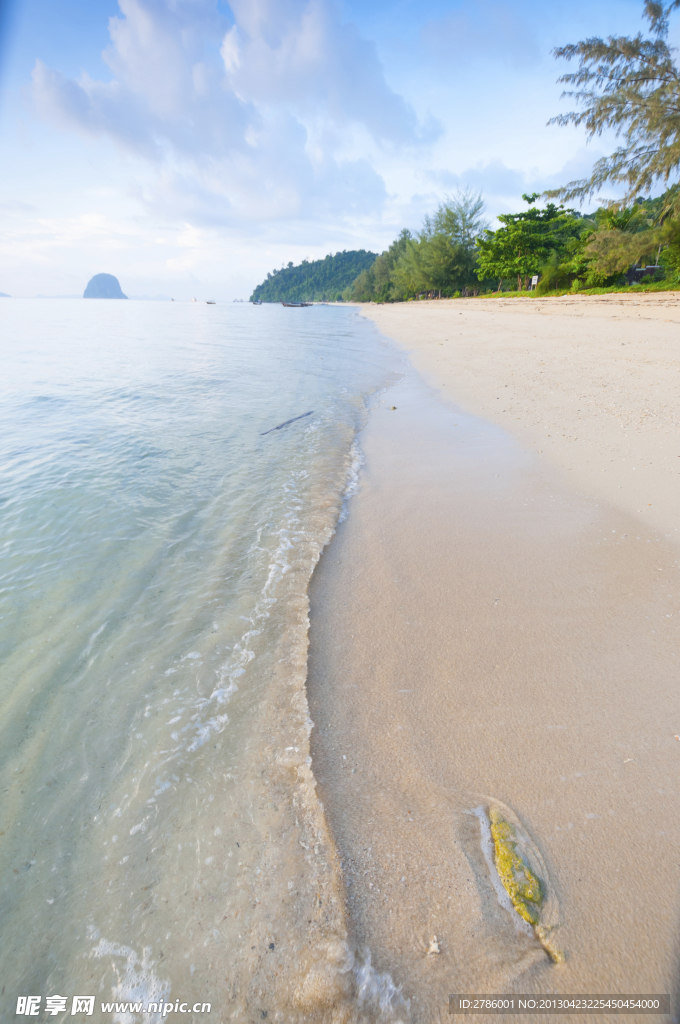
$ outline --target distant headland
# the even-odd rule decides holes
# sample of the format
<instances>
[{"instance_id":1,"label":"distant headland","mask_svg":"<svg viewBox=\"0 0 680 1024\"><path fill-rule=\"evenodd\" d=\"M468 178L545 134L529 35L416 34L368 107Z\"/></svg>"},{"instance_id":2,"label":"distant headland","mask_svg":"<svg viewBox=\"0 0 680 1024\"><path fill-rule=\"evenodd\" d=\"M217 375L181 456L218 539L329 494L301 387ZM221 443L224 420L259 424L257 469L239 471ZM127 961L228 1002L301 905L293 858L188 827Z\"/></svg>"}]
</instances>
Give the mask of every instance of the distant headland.
<instances>
[{"instance_id":1,"label":"distant headland","mask_svg":"<svg viewBox=\"0 0 680 1024\"><path fill-rule=\"evenodd\" d=\"M101 273L94 276L88 283L83 295L84 298L128 299L122 291L118 280L115 276L105 273Z\"/></svg>"},{"instance_id":2,"label":"distant headland","mask_svg":"<svg viewBox=\"0 0 680 1024\"><path fill-rule=\"evenodd\" d=\"M277 302L282 301L298 302L303 301L335 301L342 298L342 291L349 287L361 272L367 270L377 258L377 254L363 250L337 252L334 256L330 254L323 259L314 261L303 260L299 266L294 266L291 261L287 266L268 274L266 280L255 288L251 296L251 301Z\"/></svg>"}]
</instances>

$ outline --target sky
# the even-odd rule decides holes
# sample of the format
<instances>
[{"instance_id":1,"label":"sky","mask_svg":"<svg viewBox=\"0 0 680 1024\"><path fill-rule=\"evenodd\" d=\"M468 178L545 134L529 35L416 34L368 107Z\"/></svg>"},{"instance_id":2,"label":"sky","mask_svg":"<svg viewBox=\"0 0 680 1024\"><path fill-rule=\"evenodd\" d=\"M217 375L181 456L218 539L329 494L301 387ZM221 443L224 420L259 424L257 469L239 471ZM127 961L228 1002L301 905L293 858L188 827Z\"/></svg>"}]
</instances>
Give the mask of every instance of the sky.
<instances>
[{"instance_id":1,"label":"sky","mask_svg":"<svg viewBox=\"0 0 680 1024\"><path fill-rule=\"evenodd\" d=\"M586 176L595 160L615 147L615 138L601 137L588 144L583 131L546 124L551 117L570 108L556 79L567 69L551 55L552 48L594 35L633 34L645 29L639 0L383 0L0 0L0 291L14 296L80 295L94 273L113 273L129 297L245 299L272 268L346 249L383 250L404 226L417 231L426 213L459 187L482 192L489 219L525 208L521 196Z\"/></svg>"}]
</instances>

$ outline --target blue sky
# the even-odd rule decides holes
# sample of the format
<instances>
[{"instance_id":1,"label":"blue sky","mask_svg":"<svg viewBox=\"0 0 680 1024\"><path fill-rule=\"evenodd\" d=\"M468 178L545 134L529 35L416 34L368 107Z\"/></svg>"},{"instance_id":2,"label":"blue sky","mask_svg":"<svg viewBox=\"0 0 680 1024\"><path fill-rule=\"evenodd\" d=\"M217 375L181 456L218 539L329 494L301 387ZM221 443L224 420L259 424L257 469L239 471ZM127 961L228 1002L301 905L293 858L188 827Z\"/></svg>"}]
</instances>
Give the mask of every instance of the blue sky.
<instances>
[{"instance_id":1,"label":"blue sky","mask_svg":"<svg viewBox=\"0 0 680 1024\"><path fill-rule=\"evenodd\" d=\"M586 147L582 132L545 125L550 117L565 109L551 48L595 34L631 34L643 29L641 0L545 2L517 0L243 0L0 0L5 12L0 24L0 220L0 290L14 295L79 295L94 272L115 273L128 295L245 298L271 268L347 248L383 249L404 225L414 229L445 194L466 185L482 191L490 216L522 207L521 195L583 176L615 140L603 138Z\"/></svg>"}]
</instances>

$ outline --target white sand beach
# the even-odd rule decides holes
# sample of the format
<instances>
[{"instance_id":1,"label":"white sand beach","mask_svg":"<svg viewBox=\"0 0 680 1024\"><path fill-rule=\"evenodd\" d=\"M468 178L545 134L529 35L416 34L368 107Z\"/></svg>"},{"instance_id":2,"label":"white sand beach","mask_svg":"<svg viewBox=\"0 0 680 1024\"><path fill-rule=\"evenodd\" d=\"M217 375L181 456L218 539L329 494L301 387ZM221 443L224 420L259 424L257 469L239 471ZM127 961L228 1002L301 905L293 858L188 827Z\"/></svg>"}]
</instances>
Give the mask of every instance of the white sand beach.
<instances>
[{"instance_id":1,"label":"white sand beach","mask_svg":"<svg viewBox=\"0 0 680 1024\"><path fill-rule=\"evenodd\" d=\"M312 578L309 676L313 770L343 868L351 939L371 951L376 971L389 971L409 1002L409 1021L447 1021L451 993L677 994L680 947L677 855L680 831L675 813L680 763L678 530L680 510L680 430L678 426L680 305L672 295L649 299L457 301L362 307L409 354L416 371L377 399L361 441L365 459L358 493ZM538 927L531 929L500 901L484 851L484 821L494 812L513 825L544 889Z\"/></svg>"},{"instance_id":2,"label":"white sand beach","mask_svg":"<svg viewBox=\"0 0 680 1024\"><path fill-rule=\"evenodd\" d=\"M412 363L431 384L467 410L503 426L526 445L570 475L570 485L602 497L670 535L680 531L680 292L643 295L568 296L557 298L476 299L361 306L362 312L407 350Z\"/></svg>"}]
</instances>

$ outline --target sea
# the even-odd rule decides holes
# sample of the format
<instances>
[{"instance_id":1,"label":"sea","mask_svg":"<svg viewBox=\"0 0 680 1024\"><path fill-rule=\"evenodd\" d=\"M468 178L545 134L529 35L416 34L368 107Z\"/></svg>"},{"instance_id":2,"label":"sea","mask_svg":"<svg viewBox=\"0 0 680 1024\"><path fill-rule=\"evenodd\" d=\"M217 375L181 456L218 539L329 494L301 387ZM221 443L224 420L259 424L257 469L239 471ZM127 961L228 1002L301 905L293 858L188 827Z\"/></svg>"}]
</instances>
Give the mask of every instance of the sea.
<instances>
[{"instance_id":1,"label":"sea","mask_svg":"<svg viewBox=\"0 0 680 1024\"><path fill-rule=\"evenodd\" d=\"M0 308L0 659L0 952L0 1020L207 1021L407 1021L408 1007L395 980L372 969L369 949L353 949L347 921L341 868L316 790L309 745L311 723L305 689L309 621L307 588L320 555L350 507L362 460L357 438L372 398L401 377L401 359L371 324L347 307L93 300L4 299Z\"/></svg>"}]
</instances>

